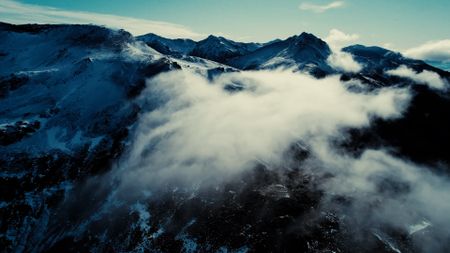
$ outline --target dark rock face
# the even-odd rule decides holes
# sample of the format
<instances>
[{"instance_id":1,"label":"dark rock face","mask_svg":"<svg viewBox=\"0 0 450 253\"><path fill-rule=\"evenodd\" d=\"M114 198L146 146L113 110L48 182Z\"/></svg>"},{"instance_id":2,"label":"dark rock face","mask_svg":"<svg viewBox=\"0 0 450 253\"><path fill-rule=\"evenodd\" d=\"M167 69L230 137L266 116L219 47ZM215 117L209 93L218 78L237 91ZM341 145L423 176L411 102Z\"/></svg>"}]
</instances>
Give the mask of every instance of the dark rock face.
<instances>
[{"instance_id":1,"label":"dark rock face","mask_svg":"<svg viewBox=\"0 0 450 253\"><path fill-rule=\"evenodd\" d=\"M138 70L136 74L137 78L129 88L127 91L128 98L133 98L139 95L145 87L145 79L153 77L160 73L169 71L174 70L180 70L181 66L176 63L164 58L144 66Z\"/></svg>"},{"instance_id":2,"label":"dark rock face","mask_svg":"<svg viewBox=\"0 0 450 253\"><path fill-rule=\"evenodd\" d=\"M111 138L100 143L95 149L90 150L88 145L69 155L65 153L56 151L45 154L35 156L25 153L9 154L9 159L0 158L0 168L3 175L0 179L0 201L7 204L0 208L2 219L0 230L1 237L0 246L7 252L19 252L32 250L31 246L35 241L39 241L48 224L49 220L53 219L55 211L70 191L73 183L82 181L87 178L109 170L113 161L118 158L123 149L123 141L127 133L122 131L112 134Z\"/></svg>"},{"instance_id":3,"label":"dark rock face","mask_svg":"<svg viewBox=\"0 0 450 253\"><path fill-rule=\"evenodd\" d=\"M39 121L35 121L30 123L28 122L19 121L12 124L6 124L1 126L0 131L0 145L8 145L21 140L24 136L30 135L40 128L40 123Z\"/></svg>"},{"instance_id":4,"label":"dark rock face","mask_svg":"<svg viewBox=\"0 0 450 253\"><path fill-rule=\"evenodd\" d=\"M269 169L262 165L249 172L222 185L211 188L207 187L195 192L170 187L159 192L157 196L150 197L145 201L141 201L132 208L127 208L128 203L118 206L110 206L110 213L100 216L75 237L72 231L50 243L50 236L40 245L50 252L58 252L62 250L75 253L81 249L101 251L138 251L142 249L151 251L172 252L190 251L199 252L235 251L258 252L395 252L394 248L406 252L421 252L412 242L413 236L401 229L379 224L375 227L367 227L364 220L360 220L344 211L353 205L354 200L337 195L329 195L320 187L334 176L320 171L320 167L306 171L302 164L297 168ZM77 204L71 204L71 212L63 214L66 226L53 232L57 234L75 228L85 214L77 210ZM86 202L95 210L101 210L96 201L101 200L97 185L97 194ZM395 182L383 182L379 189L389 189L386 184L396 185L392 190L398 194L403 194ZM388 238L395 238L395 246L391 245ZM326 199L328 206L319 205ZM372 207L367 206L365 211L369 212Z\"/></svg>"},{"instance_id":5,"label":"dark rock face","mask_svg":"<svg viewBox=\"0 0 450 253\"><path fill-rule=\"evenodd\" d=\"M22 76L14 74L11 74L10 76L0 79L0 99L5 97L10 93L8 92L13 91L19 88L24 85L25 85L29 78L26 76Z\"/></svg>"},{"instance_id":6,"label":"dark rock face","mask_svg":"<svg viewBox=\"0 0 450 253\"><path fill-rule=\"evenodd\" d=\"M343 145L357 154L361 151L367 148L372 148L391 147L394 154L399 156L403 156L418 163L434 166L441 164L450 165L450 155L447 151L450 147L450 134L448 130L450 126L450 100L449 93L437 93L426 86L411 85L414 94L410 106L405 113L400 119L386 121L378 119L374 120L370 128L356 129L349 131L351 137L348 142ZM446 167L441 165L437 167Z\"/></svg>"}]
</instances>

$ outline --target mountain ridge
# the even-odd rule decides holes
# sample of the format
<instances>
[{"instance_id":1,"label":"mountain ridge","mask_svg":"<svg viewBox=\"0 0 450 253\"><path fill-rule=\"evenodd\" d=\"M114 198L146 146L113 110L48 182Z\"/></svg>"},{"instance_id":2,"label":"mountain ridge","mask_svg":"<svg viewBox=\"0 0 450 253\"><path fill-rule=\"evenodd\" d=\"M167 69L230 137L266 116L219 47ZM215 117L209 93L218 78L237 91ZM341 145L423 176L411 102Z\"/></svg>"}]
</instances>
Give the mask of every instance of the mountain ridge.
<instances>
[{"instance_id":1,"label":"mountain ridge","mask_svg":"<svg viewBox=\"0 0 450 253\"><path fill-rule=\"evenodd\" d=\"M310 33L304 32L298 35L294 35L284 40L277 39L264 43L246 43L233 41L220 36L210 35L206 38L197 42L189 39L170 39L155 35L159 38L157 43L153 41L147 43L151 48L152 46L158 51L180 57L181 55L190 56L194 56L214 61L243 70L262 69L289 68L309 72L317 77L340 72L334 69L327 62L327 58L331 55L332 51L326 42ZM375 69L379 72L402 65L406 65L411 67L417 71L429 70L438 73L442 76L448 76L448 71L437 68L421 60L416 60L405 57L399 53L377 46L367 46L356 44L344 47L341 51L349 53L355 57L355 61L365 66L363 69ZM364 55L361 55L362 51L367 53L372 52L372 56L377 56L369 62L366 61ZM188 40L191 44L187 48L180 50L180 42ZM214 51L214 54L209 54L201 51L202 44L210 48L208 50ZM217 50L225 42L229 43L229 48L224 51ZM146 41L145 36L147 35L137 36L138 40ZM387 57L392 60L381 62ZM171 43L178 43L178 45L171 47ZM199 47L196 46L200 43Z\"/></svg>"}]
</instances>

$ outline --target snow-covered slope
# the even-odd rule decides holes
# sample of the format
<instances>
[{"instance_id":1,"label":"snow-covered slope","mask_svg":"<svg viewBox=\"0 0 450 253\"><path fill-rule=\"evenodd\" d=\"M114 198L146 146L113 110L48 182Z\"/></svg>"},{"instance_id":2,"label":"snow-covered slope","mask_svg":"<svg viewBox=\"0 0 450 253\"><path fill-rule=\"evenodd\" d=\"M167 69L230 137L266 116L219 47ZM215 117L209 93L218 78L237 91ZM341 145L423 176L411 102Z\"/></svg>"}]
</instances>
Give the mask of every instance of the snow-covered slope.
<instances>
[{"instance_id":1,"label":"snow-covered slope","mask_svg":"<svg viewBox=\"0 0 450 253\"><path fill-rule=\"evenodd\" d=\"M11 125L19 121L38 122L40 126L36 131L20 141L7 145L7 150L28 150L32 152L41 152L56 148L67 151L93 141L97 143L104 137L115 130L118 125L124 126L126 121L136 113L136 108L128 98L133 96L142 87L145 76L153 75L155 65L160 65L161 70L173 68L169 60L144 45L135 42L129 33L122 31L116 31L94 26L58 26L49 28L36 26L32 29L42 29L31 34L21 27L6 27L1 32L0 47L2 51L0 74L2 83L8 84L8 87L3 86L2 99L0 106L0 124Z\"/></svg>"},{"instance_id":2,"label":"snow-covered slope","mask_svg":"<svg viewBox=\"0 0 450 253\"><path fill-rule=\"evenodd\" d=\"M39 229L44 229L48 220L48 212L53 206L50 199L58 202L73 185L88 176L110 168L112 162L121 152L130 127L136 121L140 108L133 98L144 88L145 78L170 69L179 68L178 65L142 43L137 43L128 32L112 30L96 26L76 25L27 25L17 26L6 24L0 24L0 193L0 210L2 218L2 225L0 229L0 247L7 252L24 252L25 242L39 241Z\"/></svg>"}]
</instances>

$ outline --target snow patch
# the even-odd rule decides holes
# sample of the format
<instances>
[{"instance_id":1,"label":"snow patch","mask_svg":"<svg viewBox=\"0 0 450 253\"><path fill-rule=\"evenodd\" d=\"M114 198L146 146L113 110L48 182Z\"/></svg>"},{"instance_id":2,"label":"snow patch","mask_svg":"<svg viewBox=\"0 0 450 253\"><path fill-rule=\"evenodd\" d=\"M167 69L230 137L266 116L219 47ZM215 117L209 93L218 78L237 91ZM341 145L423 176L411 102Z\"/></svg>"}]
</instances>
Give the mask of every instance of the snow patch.
<instances>
[{"instance_id":1,"label":"snow patch","mask_svg":"<svg viewBox=\"0 0 450 253\"><path fill-rule=\"evenodd\" d=\"M421 222L410 226L408 230L410 235L415 234L415 233L423 230L433 225L429 222L425 220L421 221Z\"/></svg>"}]
</instances>

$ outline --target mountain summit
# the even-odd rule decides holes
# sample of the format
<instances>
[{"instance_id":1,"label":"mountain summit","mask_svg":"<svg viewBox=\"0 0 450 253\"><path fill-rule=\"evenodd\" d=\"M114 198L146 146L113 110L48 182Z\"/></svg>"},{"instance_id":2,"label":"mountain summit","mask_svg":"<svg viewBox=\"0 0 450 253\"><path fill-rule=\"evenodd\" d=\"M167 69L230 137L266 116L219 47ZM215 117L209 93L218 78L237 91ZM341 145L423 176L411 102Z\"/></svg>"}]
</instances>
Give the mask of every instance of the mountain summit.
<instances>
[{"instance_id":1,"label":"mountain summit","mask_svg":"<svg viewBox=\"0 0 450 253\"><path fill-rule=\"evenodd\" d=\"M236 42L219 36L210 35L206 39L199 41L195 47L190 54L190 55L208 59L216 61L222 63L226 63L230 59L240 56L245 55L261 47L261 44L254 43L250 43Z\"/></svg>"}]
</instances>

